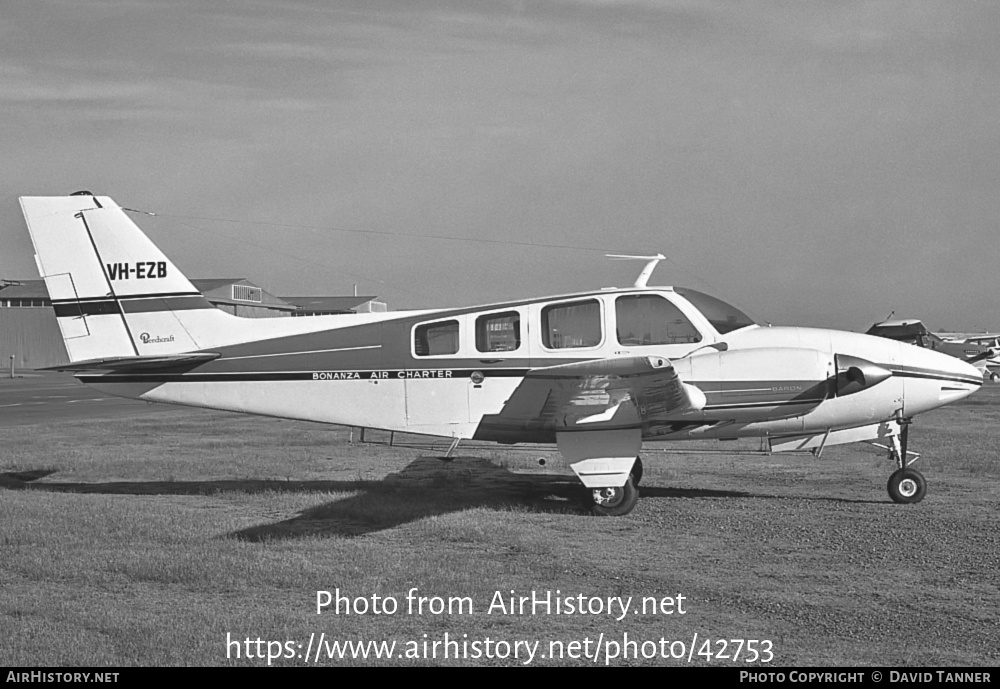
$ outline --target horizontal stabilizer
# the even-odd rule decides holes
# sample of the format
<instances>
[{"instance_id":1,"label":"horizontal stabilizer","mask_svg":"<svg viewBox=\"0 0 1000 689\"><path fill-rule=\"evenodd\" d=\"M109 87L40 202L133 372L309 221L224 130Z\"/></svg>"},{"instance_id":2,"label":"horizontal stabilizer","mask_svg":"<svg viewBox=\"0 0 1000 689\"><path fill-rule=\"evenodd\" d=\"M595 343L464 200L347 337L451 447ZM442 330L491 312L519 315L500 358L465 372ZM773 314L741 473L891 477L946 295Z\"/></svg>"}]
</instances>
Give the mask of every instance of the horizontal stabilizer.
<instances>
[{"instance_id":1,"label":"horizontal stabilizer","mask_svg":"<svg viewBox=\"0 0 1000 689\"><path fill-rule=\"evenodd\" d=\"M120 357L97 359L93 359L44 368L38 370L71 371L109 370L116 372L124 372L151 369L172 369L188 367L217 359L222 354L209 352L210 353L198 353L158 356Z\"/></svg>"}]
</instances>

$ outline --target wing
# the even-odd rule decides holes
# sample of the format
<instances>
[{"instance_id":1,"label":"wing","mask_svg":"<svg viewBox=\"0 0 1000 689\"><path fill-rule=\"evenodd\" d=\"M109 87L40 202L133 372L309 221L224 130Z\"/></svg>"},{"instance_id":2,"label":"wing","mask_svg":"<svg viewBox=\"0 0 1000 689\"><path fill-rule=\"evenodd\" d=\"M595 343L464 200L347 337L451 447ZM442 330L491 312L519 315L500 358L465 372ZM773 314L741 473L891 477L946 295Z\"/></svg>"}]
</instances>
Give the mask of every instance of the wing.
<instances>
[{"instance_id":1,"label":"wing","mask_svg":"<svg viewBox=\"0 0 1000 689\"><path fill-rule=\"evenodd\" d=\"M705 407L705 395L697 388L682 381L667 358L652 356L643 356L587 361L531 370L514 391L499 414L483 416L481 427L503 435L519 432L542 434L565 430L601 430L637 428L654 421L663 419L672 412Z\"/></svg>"}]
</instances>

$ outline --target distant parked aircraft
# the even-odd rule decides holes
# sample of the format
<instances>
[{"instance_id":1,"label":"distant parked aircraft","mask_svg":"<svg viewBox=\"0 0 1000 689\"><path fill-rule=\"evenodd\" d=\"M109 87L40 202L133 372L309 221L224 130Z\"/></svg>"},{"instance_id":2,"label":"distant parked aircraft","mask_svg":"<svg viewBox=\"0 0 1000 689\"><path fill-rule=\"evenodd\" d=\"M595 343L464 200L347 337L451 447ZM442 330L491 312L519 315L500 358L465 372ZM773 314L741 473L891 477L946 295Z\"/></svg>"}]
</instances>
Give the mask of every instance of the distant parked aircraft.
<instances>
[{"instance_id":1,"label":"distant parked aircraft","mask_svg":"<svg viewBox=\"0 0 1000 689\"><path fill-rule=\"evenodd\" d=\"M995 381L1000 380L1000 342L995 334L979 335L965 339L946 339L928 330L921 321L914 319L904 319L875 323L866 334L883 337L938 351L963 360L973 365L982 372L983 376Z\"/></svg>"},{"instance_id":2,"label":"distant parked aircraft","mask_svg":"<svg viewBox=\"0 0 1000 689\"><path fill-rule=\"evenodd\" d=\"M957 341L968 347L986 347L993 351L993 355L985 360L985 366L991 380L995 382L1000 381L1000 334L992 333L985 333L968 336L960 340L948 340L949 342L953 341Z\"/></svg>"}]
</instances>

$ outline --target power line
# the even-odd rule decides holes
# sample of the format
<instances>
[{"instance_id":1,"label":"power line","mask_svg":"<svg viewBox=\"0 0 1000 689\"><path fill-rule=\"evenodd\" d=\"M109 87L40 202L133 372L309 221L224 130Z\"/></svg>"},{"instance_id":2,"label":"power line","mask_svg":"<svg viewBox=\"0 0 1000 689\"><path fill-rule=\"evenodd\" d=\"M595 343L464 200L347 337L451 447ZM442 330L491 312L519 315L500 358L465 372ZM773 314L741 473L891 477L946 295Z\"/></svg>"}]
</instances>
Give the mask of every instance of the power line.
<instances>
[{"instance_id":1,"label":"power line","mask_svg":"<svg viewBox=\"0 0 1000 689\"><path fill-rule=\"evenodd\" d=\"M361 229L286 223L193 216L158 213L123 208L123 210L146 214L151 216L239 224L263 225L272 227L317 230L348 233L435 240L468 242L498 245L506 245L536 248L546 248L598 252L621 251L622 247L607 248L517 240L509 240L416 233L407 233L384 230Z\"/></svg>"},{"instance_id":2,"label":"power line","mask_svg":"<svg viewBox=\"0 0 1000 689\"><path fill-rule=\"evenodd\" d=\"M499 239L420 233L406 233L393 231L299 224L186 215L152 212L128 208L124 210L156 217L163 217L190 228L207 232L235 241L242 242L251 246L320 267L335 269L357 278L374 282L426 298L430 296L405 287L394 285L378 278L355 274L341 268L310 260L244 239L180 222L181 219L235 224L252 225L289 229L298 229L400 238L422 239L440 241L463 242L508 246L605 253L619 253L623 250L621 246L610 248L507 239ZM678 270L690 276L716 293L724 292L699 275L681 265L669 257L665 257L666 261Z\"/></svg>"}]
</instances>

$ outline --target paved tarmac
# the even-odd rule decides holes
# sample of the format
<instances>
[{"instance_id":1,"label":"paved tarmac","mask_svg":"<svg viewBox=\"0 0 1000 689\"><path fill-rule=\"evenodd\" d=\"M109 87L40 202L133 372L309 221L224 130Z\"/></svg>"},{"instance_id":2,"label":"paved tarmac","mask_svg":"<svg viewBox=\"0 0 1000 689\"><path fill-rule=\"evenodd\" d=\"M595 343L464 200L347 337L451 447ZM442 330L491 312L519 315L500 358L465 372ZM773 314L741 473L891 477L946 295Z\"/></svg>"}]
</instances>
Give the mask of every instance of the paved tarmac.
<instances>
[{"instance_id":1,"label":"paved tarmac","mask_svg":"<svg viewBox=\"0 0 1000 689\"><path fill-rule=\"evenodd\" d=\"M125 415L172 412L181 408L171 405L157 404L114 397L85 386L68 373L15 371L15 376L12 380L7 373L0 381L0 428L90 418L113 418Z\"/></svg>"}]
</instances>

